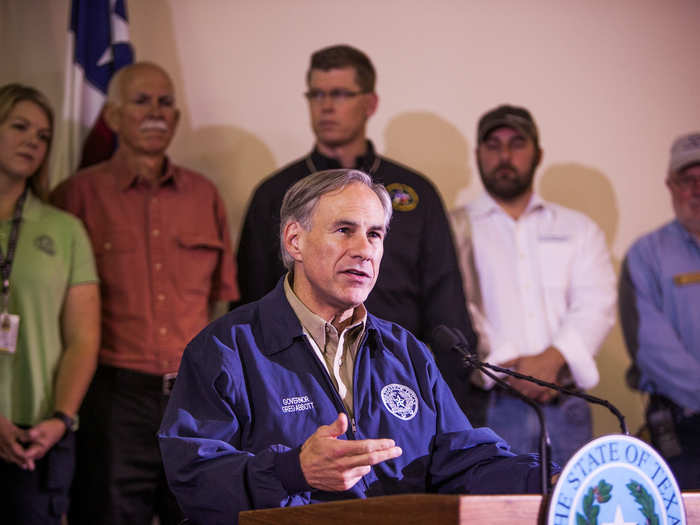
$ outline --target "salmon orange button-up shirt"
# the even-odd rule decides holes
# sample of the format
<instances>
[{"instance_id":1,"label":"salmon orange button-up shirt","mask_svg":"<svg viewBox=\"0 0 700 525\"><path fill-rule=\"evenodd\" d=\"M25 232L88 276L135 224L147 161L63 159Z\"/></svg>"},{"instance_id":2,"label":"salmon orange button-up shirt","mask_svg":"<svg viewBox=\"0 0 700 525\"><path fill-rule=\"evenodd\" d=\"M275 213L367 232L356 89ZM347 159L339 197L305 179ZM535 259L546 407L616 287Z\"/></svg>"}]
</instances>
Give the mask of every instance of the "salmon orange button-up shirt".
<instances>
[{"instance_id":1,"label":"salmon orange button-up shirt","mask_svg":"<svg viewBox=\"0 0 700 525\"><path fill-rule=\"evenodd\" d=\"M154 185L130 172L118 152L112 159L83 170L60 185L51 196L55 204L81 218L88 231L95 254L100 280L102 304L102 334L99 361L103 364L158 375L177 371L182 353L189 340L208 323L209 303L238 299L238 291L231 243L224 205L214 185L201 175L167 162L163 174Z\"/></svg>"}]
</instances>

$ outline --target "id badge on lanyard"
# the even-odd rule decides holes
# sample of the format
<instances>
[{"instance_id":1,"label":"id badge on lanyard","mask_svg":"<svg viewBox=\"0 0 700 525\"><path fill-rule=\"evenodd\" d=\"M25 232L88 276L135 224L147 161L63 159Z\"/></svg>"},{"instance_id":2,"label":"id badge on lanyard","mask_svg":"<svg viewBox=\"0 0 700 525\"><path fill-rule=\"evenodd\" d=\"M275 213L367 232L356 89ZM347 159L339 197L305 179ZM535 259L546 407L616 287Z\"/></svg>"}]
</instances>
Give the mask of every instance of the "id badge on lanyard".
<instances>
[{"instance_id":1,"label":"id badge on lanyard","mask_svg":"<svg viewBox=\"0 0 700 525\"><path fill-rule=\"evenodd\" d=\"M8 308L9 304L10 282L9 280L16 247L24 202L27 194L27 189L26 187L17 202L14 213L8 246L7 254L3 255L0 249L0 271L2 279L2 286L0 292L0 354L5 353L13 354L16 353L20 319L19 315L14 314L10 314Z\"/></svg>"},{"instance_id":2,"label":"id badge on lanyard","mask_svg":"<svg viewBox=\"0 0 700 525\"><path fill-rule=\"evenodd\" d=\"M18 335L20 318L18 315L8 313L7 311L2 311L0 314L0 353L7 353L12 354L16 353Z\"/></svg>"}]
</instances>

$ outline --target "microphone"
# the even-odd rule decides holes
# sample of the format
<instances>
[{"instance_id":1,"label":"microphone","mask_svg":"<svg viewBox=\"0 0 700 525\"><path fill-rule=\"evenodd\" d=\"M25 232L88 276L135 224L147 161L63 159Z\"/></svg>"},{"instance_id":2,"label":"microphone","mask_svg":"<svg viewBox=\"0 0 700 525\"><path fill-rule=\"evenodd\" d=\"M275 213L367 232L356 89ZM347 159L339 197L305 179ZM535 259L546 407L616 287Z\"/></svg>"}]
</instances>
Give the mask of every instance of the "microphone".
<instances>
[{"instance_id":1,"label":"microphone","mask_svg":"<svg viewBox=\"0 0 700 525\"><path fill-rule=\"evenodd\" d=\"M483 368L488 368L504 374L531 382L554 390L563 394L581 398L591 403L600 405L606 407L618 420L621 430L624 435L630 435L627 427L624 416L613 404L606 400L583 392L562 387L556 384L544 381L535 377L522 374L515 371L485 362L479 360L475 352L469 345L459 329L451 329L440 324L435 331L442 327L452 331L458 339L458 344L449 348L456 350L461 353L467 363L480 370L493 379L493 376L487 373Z\"/></svg>"},{"instance_id":2,"label":"microphone","mask_svg":"<svg viewBox=\"0 0 700 525\"><path fill-rule=\"evenodd\" d=\"M470 347L461 331L449 328L444 325L439 325L432 332L433 341L436 348L455 350L462 354L465 361L481 371L507 390L511 392L533 408L537 414L540 425L540 457L541 463L540 468L542 495L546 498L550 490L551 468L550 462L551 450L551 444L542 410L538 403L523 394L494 374L485 367L486 364L473 357Z\"/></svg>"}]
</instances>

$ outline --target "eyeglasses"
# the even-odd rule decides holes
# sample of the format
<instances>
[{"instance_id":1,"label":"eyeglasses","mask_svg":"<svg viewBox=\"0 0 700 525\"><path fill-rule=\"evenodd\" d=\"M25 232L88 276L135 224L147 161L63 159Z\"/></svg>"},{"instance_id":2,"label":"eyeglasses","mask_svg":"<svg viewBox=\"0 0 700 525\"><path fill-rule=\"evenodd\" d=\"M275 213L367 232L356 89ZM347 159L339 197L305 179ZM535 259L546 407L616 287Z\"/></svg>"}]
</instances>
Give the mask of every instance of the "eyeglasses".
<instances>
[{"instance_id":1,"label":"eyeglasses","mask_svg":"<svg viewBox=\"0 0 700 525\"><path fill-rule=\"evenodd\" d=\"M687 191L693 189L696 185L700 186L700 176L686 175L679 175L675 177L671 177L671 182L679 189L683 191Z\"/></svg>"},{"instance_id":2,"label":"eyeglasses","mask_svg":"<svg viewBox=\"0 0 700 525\"><path fill-rule=\"evenodd\" d=\"M328 96L333 103L342 103L367 92L363 91L353 91L346 89L339 88L328 91L317 89L311 89L303 94L310 103L322 103Z\"/></svg>"}]
</instances>

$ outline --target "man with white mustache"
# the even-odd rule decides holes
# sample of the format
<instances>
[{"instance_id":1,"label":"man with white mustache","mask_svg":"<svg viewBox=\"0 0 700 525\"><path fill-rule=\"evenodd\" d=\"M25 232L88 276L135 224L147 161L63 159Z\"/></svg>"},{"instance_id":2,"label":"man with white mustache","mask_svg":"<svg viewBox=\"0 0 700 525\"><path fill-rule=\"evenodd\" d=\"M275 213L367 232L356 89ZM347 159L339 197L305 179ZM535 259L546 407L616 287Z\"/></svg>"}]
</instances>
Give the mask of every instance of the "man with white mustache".
<instances>
[{"instance_id":1,"label":"man with white mustache","mask_svg":"<svg viewBox=\"0 0 700 525\"><path fill-rule=\"evenodd\" d=\"M102 297L102 333L98 369L80 412L80 428L77 434L77 465L69 523L150 524L157 513L162 525L180 523L182 514L166 484L155 433L158 428L186 343L238 294L230 239L224 205L214 185L201 175L171 163L165 154L179 121L172 81L163 69L152 63L137 63L120 70L110 82L105 118L118 137L118 149L110 160L88 168L61 184L52 195L53 202L82 219L89 233L97 261Z\"/></svg>"}]
</instances>

